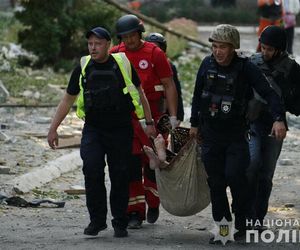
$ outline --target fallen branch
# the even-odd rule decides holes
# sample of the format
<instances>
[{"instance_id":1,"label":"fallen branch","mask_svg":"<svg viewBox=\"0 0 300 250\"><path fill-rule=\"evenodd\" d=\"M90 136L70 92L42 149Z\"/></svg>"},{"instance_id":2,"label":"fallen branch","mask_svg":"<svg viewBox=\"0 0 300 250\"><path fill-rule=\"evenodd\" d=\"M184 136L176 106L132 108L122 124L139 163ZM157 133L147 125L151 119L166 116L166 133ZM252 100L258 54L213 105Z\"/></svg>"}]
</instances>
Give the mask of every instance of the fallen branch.
<instances>
[{"instance_id":1,"label":"fallen branch","mask_svg":"<svg viewBox=\"0 0 300 250\"><path fill-rule=\"evenodd\" d=\"M135 15L146 23L147 23L173 35L177 36L177 37L185 39L191 42L193 42L204 47L205 51L209 48L210 50L211 45L207 43L190 36L183 34L172 29L160 23L152 18L151 18L133 10L121 4L120 4L113 0L102 0L105 2L109 4L114 6L120 10L126 13L133 14Z\"/></svg>"}]
</instances>

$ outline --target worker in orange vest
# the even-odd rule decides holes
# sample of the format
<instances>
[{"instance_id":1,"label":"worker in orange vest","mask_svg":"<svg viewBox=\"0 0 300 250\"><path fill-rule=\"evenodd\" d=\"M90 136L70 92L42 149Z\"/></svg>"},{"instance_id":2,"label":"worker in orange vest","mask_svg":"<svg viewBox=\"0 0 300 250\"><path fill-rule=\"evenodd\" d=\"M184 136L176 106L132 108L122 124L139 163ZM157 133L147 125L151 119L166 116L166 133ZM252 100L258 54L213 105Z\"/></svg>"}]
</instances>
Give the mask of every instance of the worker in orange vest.
<instances>
[{"instance_id":1,"label":"worker in orange vest","mask_svg":"<svg viewBox=\"0 0 300 250\"><path fill-rule=\"evenodd\" d=\"M258 3L258 8L260 16L259 21L258 36L259 38L261 33L267 26L271 25L282 26L283 24L283 19L282 21L283 13L283 5L282 0L258 0L257 5ZM257 52L260 52L261 48L260 47L260 42L257 47Z\"/></svg>"}]
</instances>

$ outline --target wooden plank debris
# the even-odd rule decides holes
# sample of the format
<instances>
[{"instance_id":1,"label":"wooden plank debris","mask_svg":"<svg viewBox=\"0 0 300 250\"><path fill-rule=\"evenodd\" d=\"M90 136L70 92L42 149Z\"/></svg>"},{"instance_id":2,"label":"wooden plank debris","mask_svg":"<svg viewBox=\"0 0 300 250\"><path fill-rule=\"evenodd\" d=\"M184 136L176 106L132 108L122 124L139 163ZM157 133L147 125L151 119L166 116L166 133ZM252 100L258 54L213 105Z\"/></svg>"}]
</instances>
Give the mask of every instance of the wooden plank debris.
<instances>
[{"instance_id":1,"label":"wooden plank debris","mask_svg":"<svg viewBox=\"0 0 300 250\"><path fill-rule=\"evenodd\" d=\"M70 189L68 189L64 190L64 192L70 195L80 195L85 194L85 188L79 185L74 185L76 186L71 186Z\"/></svg>"},{"instance_id":2,"label":"wooden plank debris","mask_svg":"<svg viewBox=\"0 0 300 250\"><path fill-rule=\"evenodd\" d=\"M74 148L79 148L80 146L81 141L81 137L79 136L71 136L73 137L65 138L60 138L59 140L59 144L57 148L57 149Z\"/></svg>"}]
</instances>

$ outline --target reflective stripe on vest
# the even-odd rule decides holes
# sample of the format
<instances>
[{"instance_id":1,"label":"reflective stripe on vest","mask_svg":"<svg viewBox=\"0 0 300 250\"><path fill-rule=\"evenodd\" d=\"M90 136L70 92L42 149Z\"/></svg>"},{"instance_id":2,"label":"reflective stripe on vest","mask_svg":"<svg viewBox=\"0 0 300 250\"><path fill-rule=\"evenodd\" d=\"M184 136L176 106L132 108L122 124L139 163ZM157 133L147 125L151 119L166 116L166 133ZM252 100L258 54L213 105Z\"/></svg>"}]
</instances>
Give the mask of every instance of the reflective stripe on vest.
<instances>
[{"instance_id":1,"label":"reflective stripe on vest","mask_svg":"<svg viewBox=\"0 0 300 250\"><path fill-rule=\"evenodd\" d=\"M85 70L91 58L91 56L89 55L87 56L82 56L80 60L81 72L80 76L79 81L80 92L76 102L77 106L76 114L80 119L84 119L85 115L84 100L83 93L84 91L82 83L82 78L85 77Z\"/></svg>"},{"instance_id":2,"label":"reflective stripe on vest","mask_svg":"<svg viewBox=\"0 0 300 250\"><path fill-rule=\"evenodd\" d=\"M132 102L135 108L135 112L138 118L140 119L144 118L144 112L143 107L142 107L140 98L139 93L136 87L132 82L131 64L125 54L126 53L113 53L115 54L111 54L114 58L118 65L124 80L126 86L123 89L123 93L124 95L128 93L130 94ZM84 118L85 116L84 104L83 93L82 77L84 77L86 72L85 71L86 68L91 58L90 54L89 56L85 56L81 58L80 62L81 68L82 69L79 81L80 91L79 98L78 96L77 103L77 109L76 113L79 118Z\"/></svg>"}]
</instances>

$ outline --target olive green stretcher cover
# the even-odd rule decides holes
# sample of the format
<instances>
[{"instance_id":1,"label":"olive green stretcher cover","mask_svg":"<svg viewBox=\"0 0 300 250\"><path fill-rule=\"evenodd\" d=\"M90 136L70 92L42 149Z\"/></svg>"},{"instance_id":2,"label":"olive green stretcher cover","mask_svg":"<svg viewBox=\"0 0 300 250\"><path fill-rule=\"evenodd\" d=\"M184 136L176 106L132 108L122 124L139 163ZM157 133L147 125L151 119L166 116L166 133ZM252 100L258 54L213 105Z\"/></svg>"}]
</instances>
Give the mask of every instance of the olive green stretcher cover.
<instances>
[{"instance_id":1,"label":"olive green stretcher cover","mask_svg":"<svg viewBox=\"0 0 300 250\"><path fill-rule=\"evenodd\" d=\"M158 191L162 207L171 214L177 216L191 216L205 209L210 203L210 194L207 182L207 175L205 171L204 166L200 158L199 148L195 139L190 139L181 149L177 155L172 159L167 168L160 169L159 167L155 169L156 178Z\"/></svg>"}]
</instances>

